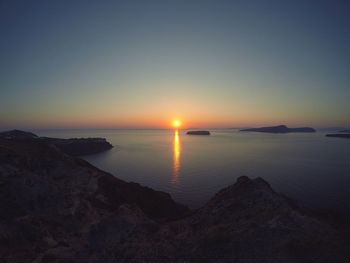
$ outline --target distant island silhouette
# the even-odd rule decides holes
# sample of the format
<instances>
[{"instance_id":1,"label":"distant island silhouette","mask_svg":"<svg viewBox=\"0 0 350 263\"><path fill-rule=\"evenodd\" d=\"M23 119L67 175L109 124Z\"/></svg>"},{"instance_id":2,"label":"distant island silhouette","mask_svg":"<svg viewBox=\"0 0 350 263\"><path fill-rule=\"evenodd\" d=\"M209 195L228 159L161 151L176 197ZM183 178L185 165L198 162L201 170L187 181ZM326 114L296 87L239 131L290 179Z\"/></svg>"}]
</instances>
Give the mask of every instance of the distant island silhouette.
<instances>
[{"instance_id":1,"label":"distant island silhouette","mask_svg":"<svg viewBox=\"0 0 350 263\"><path fill-rule=\"evenodd\" d=\"M277 125L279 126L274 126L255 128L242 129L239 131L246 132L255 132L274 133L291 133L295 132L304 133L312 133L316 132L316 130L310 127L291 128L290 128L285 125Z\"/></svg>"},{"instance_id":2,"label":"distant island silhouette","mask_svg":"<svg viewBox=\"0 0 350 263\"><path fill-rule=\"evenodd\" d=\"M59 149L63 152L70 155L75 156L80 156L99 153L110 149L114 147L104 138L75 138L67 139L44 137L40 137L33 133L19 130L9 130L11 131L0 132L0 139L17 140L21 140L34 141L47 144L52 145Z\"/></svg>"},{"instance_id":3,"label":"distant island silhouette","mask_svg":"<svg viewBox=\"0 0 350 263\"><path fill-rule=\"evenodd\" d=\"M346 138L350 139L350 133L343 133L339 134L326 134L326 137L333 137L342 138Z\"/></svg>"},{"instance_id":4,"label":"distant island silhouette","mask_svg":"<svg viewBox=\"0 0 350 263\"><path fill-rule=\"evenodd\" d=\"M205 130L200 130L198 131L189 131L188 130L187 135L210 135L210 132Z\"/></svg>"}]
</instances>

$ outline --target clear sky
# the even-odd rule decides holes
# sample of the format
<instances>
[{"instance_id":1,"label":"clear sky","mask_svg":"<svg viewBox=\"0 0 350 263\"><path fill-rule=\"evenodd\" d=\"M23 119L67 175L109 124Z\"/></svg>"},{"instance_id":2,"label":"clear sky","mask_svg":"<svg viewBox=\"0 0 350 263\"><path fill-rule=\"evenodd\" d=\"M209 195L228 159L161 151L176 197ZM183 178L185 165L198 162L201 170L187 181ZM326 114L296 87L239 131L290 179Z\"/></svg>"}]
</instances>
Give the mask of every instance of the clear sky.
<instances>
[{"instance_id":1,"label":"clear sky","mask_svg":"<svg viewBox=\"0 0 350 263\"><path fill-rule=\"evenodd\" d=\"M164 128L169 126L172 119L180 118L186 127L234 127L285 124L292 126L350 126L350 1L323 1L282 1L248 1L192 1L188 0L134 1L89 1L59 0L55 1L1 0L0 7L0 56L0 128Z\"/></svg>"}]
</instances>

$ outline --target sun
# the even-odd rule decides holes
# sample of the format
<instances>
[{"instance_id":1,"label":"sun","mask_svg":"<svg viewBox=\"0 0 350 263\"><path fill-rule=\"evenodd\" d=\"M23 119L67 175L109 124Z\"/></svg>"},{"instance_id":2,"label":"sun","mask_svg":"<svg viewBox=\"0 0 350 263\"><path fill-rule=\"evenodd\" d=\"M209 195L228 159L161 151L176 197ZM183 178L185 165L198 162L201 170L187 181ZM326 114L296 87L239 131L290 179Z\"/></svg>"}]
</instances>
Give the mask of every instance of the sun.
<instances>
[{"instance_id":1,"label":"sun","mask_svg":"<svg viewBox=\"0 0 350 263\"><path fill-rule=\"evenodd\" d=\"M172 126L175 128L180 128L181 124L182 124L181 120L177 119L176 119L172 121Z\"/></svg>"}]
</instances>

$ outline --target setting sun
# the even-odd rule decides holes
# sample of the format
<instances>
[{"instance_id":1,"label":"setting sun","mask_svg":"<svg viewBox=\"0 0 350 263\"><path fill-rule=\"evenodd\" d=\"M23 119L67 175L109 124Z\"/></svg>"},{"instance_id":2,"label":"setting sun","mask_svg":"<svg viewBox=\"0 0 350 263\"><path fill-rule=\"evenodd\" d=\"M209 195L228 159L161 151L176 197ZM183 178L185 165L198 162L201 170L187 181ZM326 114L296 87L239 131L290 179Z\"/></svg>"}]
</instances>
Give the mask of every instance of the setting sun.
<instances>
[{"instance_id":1,"label":"setting sun","mask_svg":"<svg viewBox=\"0 0 350 263\"><path fill-rule=\"evenodd\" d=\"M174 128L179 128L181 125L182 124L180 120L176 119L177 120L173 120L172 125Z\"/></svg>"}]
</instances>

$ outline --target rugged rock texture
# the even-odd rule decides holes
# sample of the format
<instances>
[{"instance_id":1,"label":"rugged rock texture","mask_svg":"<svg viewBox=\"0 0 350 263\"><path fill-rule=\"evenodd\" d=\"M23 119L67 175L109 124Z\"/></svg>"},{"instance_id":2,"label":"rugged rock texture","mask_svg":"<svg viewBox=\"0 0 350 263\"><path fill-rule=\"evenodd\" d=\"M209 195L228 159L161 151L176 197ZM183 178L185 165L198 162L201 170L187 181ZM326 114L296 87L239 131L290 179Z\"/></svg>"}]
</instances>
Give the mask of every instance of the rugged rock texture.
<instances>
[{"instance_id":1,"label":"rugged rock texture","mask_svg":"<svg viewBox=\"0 0 350 263\"><path fill-rule=\"evenodd\" d=\"M0 254L1 262L85 262L91 263L100 262L273 262L349 262L349 245L338 228L315 216L289 199L273 191L269 185L261 177L253 180L246 177L240 177L235 184L220 191L207 204L197 211L189 211L185 206L175 203L168 194L150 189L134 183L127 183L94 167L85 161L65 154L56 147L41 140L16 140L0 139L0 233Z\"/></svg>"},{"instance_id":2,"label":"rugged rock texture","mask_svg":"<svg viewBox=\"0 0 350 263\"><path fill-rule=\"evenodd\" d=\"M138 220L146 224L141 227L140 234L149 228L152 233L159 222L184 216L189 211L186 207L175 203L167 193L152 190L134 183L127 183L109 174L99 170L83 160L66 155L54 146L39 140L13 140L0 139L0 211L0 254L1 262L104 262L97 259L93 260L94 251L103 251L107 248L97 246L101 239L108 238L108 235L122 236L136 229ZM107 230L117 223L118 231L112 233Z\"/></svg>"},{"instance_id":3,"label":"rugged rock texture","mask_svg":"<svg viewBox=\"0 0 350 263\"><path fill-rule=\"evenodd\" d=\"M294 128L290 128L284 125L278 125L280 126L276 126L257 128L243 129L239 131L250 132L256 132L275 133L289 133L296 132L309 133L316 132L315 129L308 127Z\"/></svg>"},{"instance_id":4,"label":"rugged rock texture","mask_svg":"<svg viewBox=\"0 0 350 263\"><path fill-rule=\"evenodd\" d=\"M203 207L191 216L179 223L169 224L169 236L173 236L176 241L178 251L182 251L182 256L176 262L182 262L187 259L191 262L329 262L345 262L350 258L341 235L336 229L325 222L313 216L305 209L299 206L293 201L273 191L269 184L261 178L252 180L247 177L240 177L235 184L222 190Z\"/></svg>"},{"instance_id":5,"label":"rugged rock texture","mask_svg":"<svg viewBox=\"0 0 350 263\"><path fill-rule=\"evenodd\" d=\"M210 135L210 132L208 131L202 130L198 130L200 131L188 131L187 134L190 135Z\"/></svg>"},{"instance_id":6,"label":"rugged rock texture","mask_svg":"<svg viewBox=\"0 0 350 263\"><path fill-rule=\"evenodd\" d=\"M326 137L333 137L342 138L346 138L350 139L350 132L349 134L345 133L340 133L342 134L326 134Z\"/></svg>"}]
</instances>

